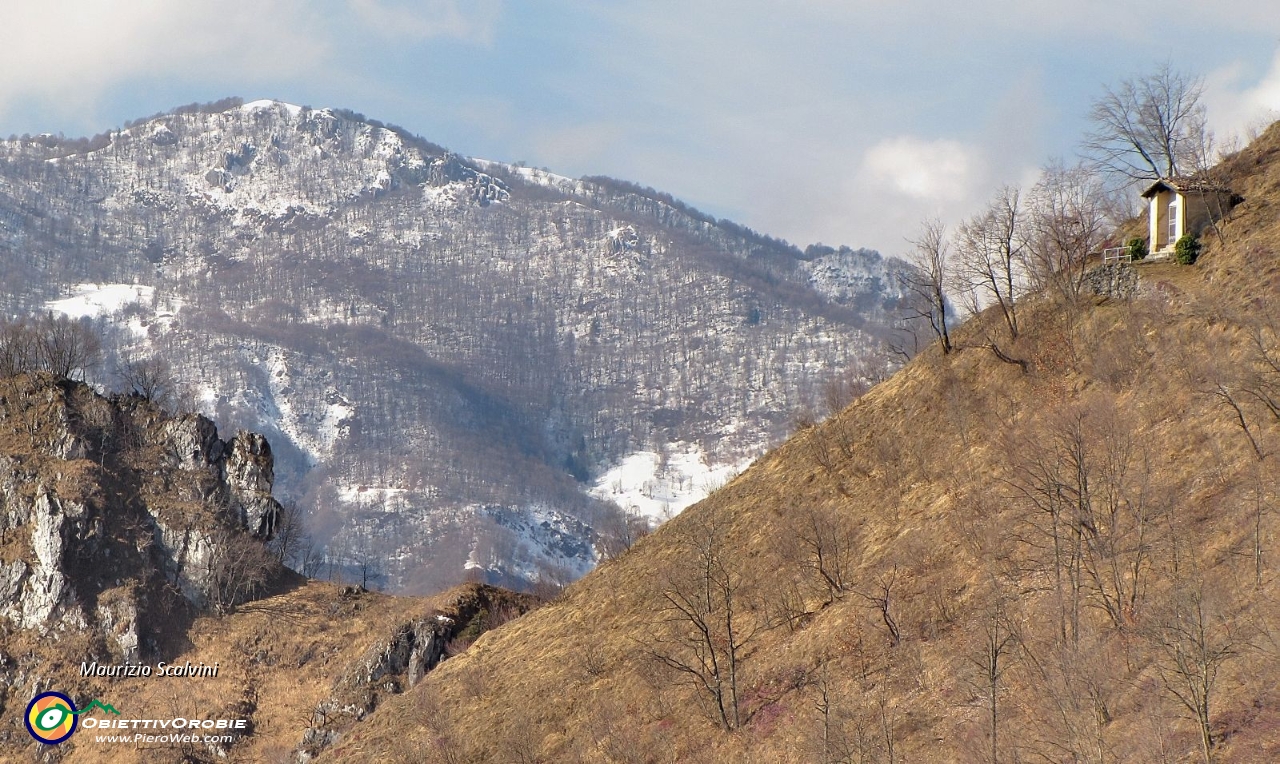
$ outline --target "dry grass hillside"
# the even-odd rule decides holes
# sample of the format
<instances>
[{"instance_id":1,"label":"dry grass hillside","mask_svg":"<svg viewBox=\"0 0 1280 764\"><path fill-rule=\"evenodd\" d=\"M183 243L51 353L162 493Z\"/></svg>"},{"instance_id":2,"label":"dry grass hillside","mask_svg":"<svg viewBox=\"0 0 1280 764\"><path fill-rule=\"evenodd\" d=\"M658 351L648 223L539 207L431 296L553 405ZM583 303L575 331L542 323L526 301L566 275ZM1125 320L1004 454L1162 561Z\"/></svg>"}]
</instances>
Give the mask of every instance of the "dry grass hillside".
<instances>
[{"instance_id":1,"label":"dry grass hillside","mask_svg":"<svg viewBox=\"0 0 1280 764\"><path fill-rule=\"evenodd\" d=\"M314 581L246 605L230 616L202 616L188 630L188 643L169 663L220 664L219 677L198 679L160 679L80 680L90 695L106 699L136 716L201 718L220 715L251 719L253 731L221 755L202 745L143 744L108 747L78 739L66 761L121 762L224 761L285 764L298 761L298 751L317 748L303 744L307 728L345 729L359 722L336 713L333 719L321 719L325 703L340 707L355 703L376 706L382 695L399 691L406 678L389 674L377 688L361 688L374 697L359 698L345 686L368 656L386 646L404 625L416 619L444 616L476 631L483 630L489 608L525 609L531 605L530 598L481 585L468 585L428 598L400 598Z\"/></svg>"},{"instance_id":2,"label":"dry grass hillside","mask_svg":"<svg viewBox=\"0 0 1280 764\"><path fill-rule=\"evenodd\" d=\"M487 634L412 690L390 699L321 761L555 762L1259 762L1280 760L1280 551L1275 544L1280 504L1280 279L1280 126L1222 167L1244 202L1194 265L1139 264L1139 290L1129 299L1092 299L1071 307L1042 296L1020 304L1022 335L1000 347L1027 368L998 359L985 342L1004 331L999 316L983 315L957 331L957 350L946 356L933 347L838 415L790 440L725 487L530 615Z\"/></svg>"},{"instance_id":3,"label":"dry grass hillside","mask_svg":"<svg viewBox=\"0 0 1280 764\"><path fill-rule=\"evenodd\" d=\"M6 729L0 743L0 761L44 761L47 754L69 762L275 762L283 764L299 761L298 751L318 748L304 743L308 728L346 730L360 722L341 713L343 706L375 707L384 695L400 691L407 678L390 672L375 686L351 686L362 664L394 641L396 634L415 619L451 618L462 628L454 647L460 650L473 633L487 628L486 620L508 610L511 617L532 605L531 598L473 583L429 598L400 598L322 582L286 581L278 593L243 606L230 615L198 615L162 656L171 665L219 665L217 677L189 678L81 678L80 662L93 651L81 636L65 636L52 640L13 632L0 642L10 668L17 657L39 657L39 685L66 693L83 703L94 697L119 708L126 718L244 718L252 724L251 734L220 750L201 744L146 743L109 745L91 741L94 732L80 728L69 742L49 750L30 740L18 720L29 695L16 692L5 704ZM326 703L340 710L323 719Z\"/></svg>"},{"instance_id":4,"label":"dry grass hillside","mask_svg":"<svg viewBox=\"0 0 1280 764\"><path fill-rule=\"evenodd\" d=\"M37 654L41 667L40 683L83 700L99 699L116 707L129 718L242 718L250 720L252 733L219 751L202 744L173 745L166 742L108 745L89 740L94 733L82 727L70 741L50 751L32 741L22 729L6 730L0 745L0 761L36 761L46 754L59 756L53 760L167 764L173 761L242 761L246 763L293 763L304 749L307 728L347 729L358 722L339 713L323 720L324 704L344 706L354 703L377 705L380 695L400 690L385 683L365 698L343 686L367 656L388 644L405 624L420 618L449 617L479 632L488 614L475 606L526 609L530 600L484 586L469 585L427 598L397 598L317 581L292 581L281 592L246 605L229 616L200 616L190 623L181 645L163 655L168 664L219 665L219 676L199 678L82 678L78 666L91 650L75 637L44 645L12 634L2 644L11 657ZM5 718L18 720L28 695L15 694L5 706ZM389 676L389 680L402 683L403 676Z\"/></svg>"}]
</instances>

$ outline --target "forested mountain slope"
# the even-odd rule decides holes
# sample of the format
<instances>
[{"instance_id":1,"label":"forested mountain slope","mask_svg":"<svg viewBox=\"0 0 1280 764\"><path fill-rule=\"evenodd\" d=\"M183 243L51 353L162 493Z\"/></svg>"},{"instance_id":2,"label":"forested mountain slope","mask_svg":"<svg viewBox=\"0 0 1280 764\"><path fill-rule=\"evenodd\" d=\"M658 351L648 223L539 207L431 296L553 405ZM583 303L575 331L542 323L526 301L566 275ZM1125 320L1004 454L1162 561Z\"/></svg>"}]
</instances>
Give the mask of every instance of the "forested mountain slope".
<instances>
[{"instance_id":1,"label":"forested mountain slope","mask_svg":"<svg viewBox=\"0 0 1280 764\"><path fill-rule=\"evenodd\" d=\"M1280 221L1280 125L1224 164L1220 173L1244 199L1195 264L1137 263L1137 289L1126 298L1029 296L1019 306L1020 337L1008 340L999 316L988 312L955 331L953 353L933 347L830 420L796 435L726 486L571 587L558 601L489 634L411 691L392 699L365 721L359 739L339 740L322 761L832 762L1260 762L1280 759L1280 559L1275 546L1280 498L1275 462L1280 450ZM1001 337L1006 361L991 352L987 337Z\"/></svg>"},{"instance_id":2,"label":"forested mountain slope","mask_svg":"<svg viewBox=\"0 0 1280 764\"><path fill-rule=\"evenodd\" d=\"M426 591L458 581L468 566L499 582L573 578L596 564L600 534L622 521L615 501L657 518L681 509L786 433L795 411L820 399L824 385L877 344L897 299L899 262L862 250L793 247L701 214L661 193L605 178L572 181L542 171L462 158L409 134L348 112L233 100L150 118L90 139L16 138L0 144L0 309L11 315L50 309L103 322L110 346L131 358L162 357L190 392L188 404L228 427L262 430L276 447L280 491L301 503L333 569L369 571L380 585ZM114 364L107 363L97 377L111 386Z\"/></svg>"}]
</instances>

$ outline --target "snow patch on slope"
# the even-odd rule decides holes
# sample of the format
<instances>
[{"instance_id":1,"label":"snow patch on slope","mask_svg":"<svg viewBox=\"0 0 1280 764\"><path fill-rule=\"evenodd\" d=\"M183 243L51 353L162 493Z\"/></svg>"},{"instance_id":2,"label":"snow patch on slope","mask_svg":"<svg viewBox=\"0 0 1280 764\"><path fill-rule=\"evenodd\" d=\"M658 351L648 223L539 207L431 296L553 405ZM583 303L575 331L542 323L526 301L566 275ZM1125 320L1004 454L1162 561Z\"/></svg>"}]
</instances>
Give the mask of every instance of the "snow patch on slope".
<instances>
[{"instance_id":1,"label":"snow patch on slope","mask_svg":"<svg viewBox=\"0 0 1280 764\"><path fill-rule=\"evenodd\" d=\"M531 185L546 187L571 195L584 195L586 191L586 182L553 173L549 171L488 160L472 158L471 162L482 169L488 171L495 169L503 170L518 177Z\"/></svg>"},{"instance_id":2,"label":"snow patch on slope","mask_svg":"<svg viewBox=\"0 0 1280 764\"><path fill-rule=\"evenodd\" d=\"M243 104L240 108L243 112L247 113L280 107L286 110L290 116L295 118L299 116L302 110L301 106L296 105L276 100L264 99Z\"/></svg>"},{"instance_id":3,"label":"snow patch on slope","mask_svg":"<svg viewBox=\"0 0 1280 764\"><path fill-rule=\"evenodd\" d=\"M186 301L179 297L157 295L154 287L142 285L81 283L70 288L69 296L45 302L43 309L75 319L104 319L128 330L137 346L148 347L153 332L169 330ZM151 307L151 315L133 313L121 322L117 317L120 311L132 305Z\"/></svg>"},{"instance_id":4,"label":"snow patch on slope","mask_svg":"<svg viewBox=\"0 0 1280 764\"><path fill-rule=\"evenodd\" d=\"M542 505L531 505L526 507L472 506L470 510L491 520L509 533L509 540L482 546L478 538L474 544L463 568L470 570L487 570L530 581L538 581L549 577L563 579L561 583L582 577L597 565L599 557L594 545L595 534L592 528L576 518Z\"/></svg>"},{"instance_id":5,"label":"snow patch on slope","mask_svg":"<svg viewBox=\"0 0 1280 764\"><path fill-rule=\"evenodd\" d=\"M285 353L273 347L265 360L265 367L268 373L270 393L279 415L277 422L279 428L290 440L307 454L313 467L332 454L336 441L348 432L347 422L355 413L354 408L341 396L334 392L327 396L323 412L318 418L313 411L299 410L290 394L293 384L292 375Z\"/></svg>"},{"instance_id":6,"label":"snow patch on slope","mask_svg":"<svg viewBox=\"0 0 1280 764\"><path fill-rule=\"evenodd\" d=\"M45 308L50 311L62 314L74 319L110 316L130 304L143 302L150 303L154 296L154 287L138 285L81 283L73 286L68 297L45 302Z\"/></svg>"},{"instance_id":7,"label":"snow patch on slope","mask_svg":"<svg viewBox=\"0 0 1280 764\"><path fill-rule=\"evenodd\" d=\"M616 504L625 510L643 515L655 524L664 522L700 500L747 468L753 460L747 459L737 463L711 465L700 447L695 444L676 442L670 445L664 455L653 451L638 451L629 455L599 478L589 492L593 497Z\"/></svg>"},{"instance_id":8,"label":"snow patch on slope","mask_svg":"<svg viewBox=\"0 0 1280 764\"><path fill-rule=\"evenodd\" d=\"M233 394L230 402L236 407L256 417L256 427L269 433L273 428L286 438L304 454L309 465L313 467L332 456L338 440L348 435L356 411L349 401L335 390L330 389L321 400L295 394L301 386L295 378L287 353L279 347L269 345L258 349L244 348L242 354L246 361L260 370L265 376L265 387L244 386Z\"/></svg>"},{"instance_id":9,"label":"snow patch on slope","mask_svg":"<svg viewBox=\"0 0 1280 764\"><path fill-rule=\"evenodd\" d=\"M342 485L337 490L339 498L345 503L363 509L384 509L391 512L403 510L409 506L409 502L406 496L408 490L401 488L368 486L364 485L354 486Z\"/></svg>"}]
</instances>

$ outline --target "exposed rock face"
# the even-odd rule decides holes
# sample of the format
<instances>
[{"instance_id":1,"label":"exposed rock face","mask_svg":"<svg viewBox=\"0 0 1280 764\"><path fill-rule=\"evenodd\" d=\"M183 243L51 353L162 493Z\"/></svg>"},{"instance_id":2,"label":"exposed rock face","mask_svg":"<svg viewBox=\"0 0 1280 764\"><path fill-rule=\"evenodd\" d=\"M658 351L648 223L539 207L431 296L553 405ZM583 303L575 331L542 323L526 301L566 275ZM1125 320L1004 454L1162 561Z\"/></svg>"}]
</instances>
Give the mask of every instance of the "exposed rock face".
<instances>
[{"instance_id":1,"label":"exposed rock face","mask_svg":"<svg viewBox=\"0 0 1280 764\"><path fill-rule=\"evenodd\" d=\"M191 471L215 469L225 453L225 446L218 436L216 425L204 416L191 414L171 421L164 425L162 429L168 447L168 455L172 464L180 469Z\"/></svg>"},{"instance_id":2,"label":"exposed rock face","mask_svg":"<svg viewBox=\"0 0 1280 764\"><path fill-rule=\"evenodd\" d=\"M210 531L191 525L173 525L160 518L155 518L155 540L161 551L166 578L178 586L184 597L198 606L206 605L215 567L216 545Z\"/></svg>"},{"instance_id":3,"label":"exposed rock face","mask_svg":"<svg viewBox=\"0 0 1280 764\"><path fill-rule=\"evenodd\" d=\"M85 508L73 502L63 502L42 491L34 504L31 543L36 564L27 577L20 601L21 614L16 621L21 628L43 630L54 624L84 626L84 616L77 603L74 591L63 568L63 558L66 541L64 537L66 520L85 517Z\"/></svg>"},{"instance_id":4,"label":"exposed rock face","mask_svg":"<svg viewBox=\"0 0 1280 764\"><path fill-rule=\"evenodd\" d=\"M451 628L442 621L431 618L416 620L401 627L391 639L369 651L360 662L350 678L351 683L358 685L376 685L386 677L403 675L405 682L411 687L442 659Z\"/></svg>"},{"instance_id":5,"label":"exposed rock face","mask_svg":"<svg viewBox=\"0 0 1280 764\"><path fill-rule=\"evenodd\" d=\"M147 644L146 608L159 606L172 613L176 589L192 606L205 606L216 586L226 586L227 573L220 567L230 544L262 544L274 530L281 507L271 495L273 472L271 449L263 437L243 431L229 442L220 441L214 422L195 414L171 419L152 404L137 398L104 399L85 385L38 376L0 380L0 442L10 444L0 456L0 617L18 628L46 634L92 628L109 654L104 659L136 661ZM231 598L247 596L238 582L233 582ZM227 604L228 591L218 591L219 604Z\"/></svg>"},{"instance_id":6,"label":"exposed rock face","mask_svg":"<svg viewBox=\"0 0 1280 764\"><path fill-rule=\"evenodd\" d=\"M0 517L0 538L16 537L29 527L28 554L7 564L0 563L0 615L21 628L44 631L55 625L84 626L85 618L62 566L67 543L68 525L72 526L71 535L75 535L77 522L86 518L87 510L82 504L57 498L42 485L36 486L34 501L18 489L22 481L11 471L0 480L0 506L5 510ZM14 460L6 460L0 467L13 466Z\"/></svg>"},{"instance_id":7,"label":"exposed rock face","mask_svg":"<svg viewBox=\"0 0 1280 764\"><path fill-rule=\"evenodd\" d=\"M197 495L213 504L229 525L265 541L273 535L281 510L280 504L271 495L274 473L272 452L266 439L259 434L243 431L229 441L220 440L214 423L202 415L188 415L166 423L162 428L166 457L171 466L196 476ZM167 513L153 513L157 543L164 552L165 568L168 577L180 587L185 597L198 605L206 604L219 553L218 527L194 522L190 515L171 516Z\"/></svg>"},{"instance_id":8,"label":"exposed rock face","mask_svg":"<svg viewBox=\"0 0 1280 764\"><path fill-rule=\"evenodd\" d=\"M0 602L7 603L16 602L26 576L28 568L22 560L15 560L6 564L0 562Z\"/></svg>"},{"instance_id":9,"label":"exposed rock face","mask_svg":"<svg viewBox=\"0 0 1280 764\"><path fill-rule=\"evenodd\" d=\"M506 613L506 617L515 617L535 607L535 599L528 595L516 595L485 585L478 585L461 594L442 612L433 612L401 624L389 637L369 648L335 684L333 694L314 708L309 727L305 730L296 753L298 762L308 762L321 751L337 742L350 725L363 719L376 708L382 697L404 692L418 683L429 672L448 657L446 646L454 639L471 640L495 624L494 613ZM343 598L358 596L358 592L343 592Z\"/></svg>"},{"instance_id":10,"label":"exposed rock face","mask_svg":"<svg viewBox=\"0 0 1280 764\"><path fill-rule=\"evenodd\" d=\"M274 478L274 462L269 442L260 434L243 431L227 442L219 440L215 423L201 415L188 415L164 425L163 431L167 447L166 452L171 464L179 469L190 472L206 472L219 478L218 488L225 488L224 496L238 513L243 527L260 538L269 539L274 532L281 508L271 494Z\"/></svg>"},{"instance_id":11,"label":"exposed rock face","mask_svg":"<svg viewBox=\"0 0 1280 764\"><path fill-rule=\"evenodd\" d=\"M135 600L131 597L123 596L106 601L100 601L97 610L97 617L103 633L110 641L114 649L124 662L135 663L139 662L140 644L138 629L138 612Z\"/></svg>"},{"instance_id":12,"label":"exposed rock face","mask_svg":"<svg viewBox=\"0 0 1280 764\"><path fill-rule=\"evenodd\" d=\"M400 626L390 638L373 646L338 683L332 697L321 702L313 711L310 725L304 732L297 754L299 761L310 761L316 754L337 742L347 724L361 720L375 709L380 694L397 694L413 686L445 657L445 646L458 630L455 620L442 616L431 616L413 620Z\"/></svg>"},{"instance_id":13,"label":"exposed rock face","mask_svg":"<svg viewBox=\"0 0 1280 764\"><path fill-rule=\"evenodd\" d=\"M252 533L264 538L272 537L282 508L271 494L274 477L274 462L269 444L264 436L256 433L242 431L228 443L230 454L226 461L225 478L233 496L239 504L244 527Z\"/></svg>"}]
</instances>

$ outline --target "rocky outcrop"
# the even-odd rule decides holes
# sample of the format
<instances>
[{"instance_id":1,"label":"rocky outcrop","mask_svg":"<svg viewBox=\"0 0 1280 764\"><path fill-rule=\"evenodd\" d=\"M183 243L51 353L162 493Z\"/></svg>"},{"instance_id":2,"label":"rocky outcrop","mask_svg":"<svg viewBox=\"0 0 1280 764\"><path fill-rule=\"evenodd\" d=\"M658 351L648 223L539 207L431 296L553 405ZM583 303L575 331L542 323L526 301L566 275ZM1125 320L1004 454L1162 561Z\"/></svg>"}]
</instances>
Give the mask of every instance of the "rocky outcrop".
<instances>
[{"instance_id":1,"label":"rocky outcrop","mask_svg":"<svg viewBox=\"0 0 1280 764\"><path fill-rule=\"evenodd\" d=\"M114 651L125 663L139 663L140 649L140 640L138 630L138 612L136 600L129 592L120 592L116 597L100 598L96 612L102 633L107 637Z\"/></svg>"},{"instance_id":2,"label":"rocky outcrop","mask_svg":"<svg viewBox=\"0 0 1280 764\"><path fill-rule=\"evenodd\" d=\"M225 453L225 445L218 437L216 425L204 416L196 414L190 414L171 421L163 425L161 429L166 445L166 458L171 465L180 469L190 471L205 470L216 471Z\"/></svg>"},{"instance_id":3,"label":"rocky outcrop","mask_svg":"<svg viewBox=\"0 0 1280 764\"><path fill-rule=\"evenodd\" d=\"M59 499L42 486L35 488L36 498L32 501L14 489L14 480L0 481L0 505L8 510L4 513L4 536L18 536L23 530L29 530L27 553L23 558L0 564L0 615L21 628L42 631L55 627L83 627L86 620L63 565L68 535L75 535L75 525L89 514L83 504Z\"/></svg>"},{"instance_id":4,"label":"rocky outcrop","mask_svg":"<svg viewBox=\"0 0 1280 764\"><path fill-rule=\"evenodd\" d=\"M166 574L194 604L205 605L215 576L222 532L228 527L245 531L262 540L269 540L273 534L282 508L271 493L274 477L274 464L269 442L260 434L243 431L227 442L219 439L215 423L203 416L192 414L168 422L161 427L165 458L172 468L195 475L198 495L212 504L223 523L210 523L197 516L160 512L152 514L157 544L162 550Z\"/></svg>"},{"instance_id":5,"label":"rocky outcrop","mask_svg":"<svg viewBox=\"0 0 1280 764\"><path fill-rule=\"evenodd\" d=\"M432 612L401 624L389 636L370 647L338 680L330 697L317 705L296 753L298 762L308 762L324 749L336 743L351 726L373 712L382 697L404 692L415 685L450 654L446 649L456 640L466 645L481 633L507 619L518 617L537 605L536 598L504 591L487 585L475 585L458 595L443 612ZM359 598L359 591L344 591L343 598Z\"/></svg>"},{"instance_id":6,"label":"rocky outcrop","mask_svg":"<svg viewBox=\"0 0 1280 764\"><path fill-rule=\"evenodd\" d=\"M274 476L274 461L268 440L260 434L242 431L225 443L219 439L215 424L204 416L191 414L167 423L162 429L166 446L165 453L170 465L187 472L208 473L220 479L217 487L223 489L220 498L226 500L243 528L262 539L268 539L273 535L282 508L272 495Z\"/></svg>"},{"instance_id":7,"label":"rocky outcrop","mask_svg":"<svg viewBox=\"0 0 1280 764\"><path fill-rule=\"evenodd\" d=\"M389 677L399 688L401 677L407 686L412 686L442 659L447 641L451 638L453 619L430 617L416 620L401 626L390 639L367 652L347 678L347 683L353 687L364 687L388 684L384 689L390 689Z\"/></svg>"},{"instance_id":8,"label":"rocky outcrop","mask_svg":"<svg viewBox=\"0 0 1280 764\"><path fill-rule=\"evenodd\" d=\"M178 586L183 596L197 606L205 606L216 570L216 554L218 548L211 529L203 528L195 524L173 524L157 516L154 520L156 544L162 553L163 569L167 579Z\"/></svg>"},{"instance_id":9,"label":"rocky outcrop","mask_svg":"<svg viewBox=\"0 0 1280 764\"><path fill-rule=\"evenodd\" d=\"M242 431L228 443L229 454L225 466L225 478L230 490L240 509L242 523L247 530L263 538L269 538L273 535L281 513L281 506L271 493L274 479L274 462L270 446L265 437L256 433Z\"/></svg>"},{"instance_id":10,"label":"rocky outcrop","mask_svg":"<svg viewBox=\"0 0 1280 764\"><path fill-rule=\"evenodd\" d=\"M42 491L34 504L31 543L35 563L28 576L19 603L21 614L16 621L22 628L44 630L51 626L84 626L84 615L78 605L74 591L63 565L63 558L66 545L65 528L69 519L85 518L86 508L74 502L63 502Z\"/></svg>"},{"instance_id":11,"label":"rocky outcrop","mask_svg":"<svg viewBox=\"0 0 1280 764\"><path fill-rule=\"evenodd\" d=\"M398 694L413 686L445 657L445 647L458 631L457 621L446 616L435 614L400 625L390 638L371 647L337 684L333 695L319 704L313 711L310 725L304 732L298 752L298 761L308 761L322 750L334 744L349 724L363 719L376 708L380 696L384 694Z\"/></svg>"},{"instance_id":12,"label":"rocky outcrop","mask_svg":"<svg viewBox=\"0 0 1280 764\"><path fill-rule=\"evenodd\" d=\"M148 606L173 613L176 589L191 606L204 607L214 596L221 607L251 595L253 587L229 578L224 560L245 557L228 551L257 544L257 559L267 559L260 546L273 533L281 507L271 495L274 471L270 446L262 436L244 431L228 442L222 441L213 422L198 414L172 418L148 401L131 397L106 399L82 384L39 375L7 379L0 401L0 443L12 444L0 456L0 617L17 628L45 634L91 629L114 660L135 661L146 648Z\"/></svg>"},{"instance_id":13,"label":"rocky outcrop","mask_svg":"<svg viewBox=\"0 0 1280 764\"><path fill-rule=\"evenodd\" d=\"M21 591L28 571L26 563L21 560L14 560L8 563L0 563L0 603L15 603L19 601L18 595ZM9 615L4 610L0 610L0 616Z\"/></svg>"}]
</instances>

